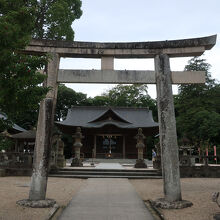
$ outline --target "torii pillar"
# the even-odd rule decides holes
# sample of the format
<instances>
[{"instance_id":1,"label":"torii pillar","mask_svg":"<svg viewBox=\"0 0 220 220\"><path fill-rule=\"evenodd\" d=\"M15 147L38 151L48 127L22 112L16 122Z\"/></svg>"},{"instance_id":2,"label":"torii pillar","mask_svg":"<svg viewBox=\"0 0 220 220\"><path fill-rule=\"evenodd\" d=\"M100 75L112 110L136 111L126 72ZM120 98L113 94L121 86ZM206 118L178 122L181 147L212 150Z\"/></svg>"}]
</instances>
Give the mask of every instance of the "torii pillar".
<instances>
[{"instance_id":1,"label":"torii pillar","mask_svg":"<svg viewBox=\"0 0 220 220\"><path fill-rule=\"evenodd\" d=\"M169 57L165 53L160 55L156 55L155 60L156 85L157 89L157 96L158 114L159 124L160 142L162 157L162 166L164 185L164 189L165 199L171 202L178 201L182 200L181 191L180 181L179 162L179 156L177 140L176 128L176 124L173 99L171 73L170 68Z\"/></svg>"},{"instance_id":2,"label":"torii pillar","mask_svg":"<svg viewBox=\"0 0 220 220\"><path fill-rule=\"evenodd\" d=\"M55 109L57 96L57 78L59 66L59 59L60 61L59 55L55 53L51 53L51 59L48 63L47 68L47 79L45 85L51 89L47 94L45 99L41 101L40 105L40 109L38 119L36 138L34 153L33 173L32 173L30 190L29 195L29 200L45 200L46 196L47 183L48 173L49 160L50 156L50 150L51 134L53 126Z\"/></svg>"}]
</instances>

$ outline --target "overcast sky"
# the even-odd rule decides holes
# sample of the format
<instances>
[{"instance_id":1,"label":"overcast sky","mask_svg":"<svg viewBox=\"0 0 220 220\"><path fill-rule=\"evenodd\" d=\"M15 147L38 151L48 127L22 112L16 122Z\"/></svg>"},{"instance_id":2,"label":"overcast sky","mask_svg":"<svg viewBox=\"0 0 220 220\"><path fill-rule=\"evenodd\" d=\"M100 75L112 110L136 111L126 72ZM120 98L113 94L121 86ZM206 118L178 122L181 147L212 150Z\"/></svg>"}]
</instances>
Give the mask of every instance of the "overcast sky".
<instances>
[{"instance_id":1,"label":"overcast sky","mask_svg":"<svg viewBox=\"0 0 220 220\"><path fill-rule=\"evenodd\" d=\"M134 0L82 0L82 6L83 14L80 19L73 22L73 28L75 32L75 41L110 42L130 42L147 41L170 40L208 36L215 34L220 35L220 0ZM60 69L100 69L102 63L97 59L66 59L61 59ZM137 59L123 60L115 60L115 69L140 70L154 70L154 65L153 59ZM220 80L220 36L218 36L217 43L213 49L205 52L204 58L212 65L211 71L212 77ZM100 95L113 85L75 84L66 84L74 90L89 94L87 96L93 96ZM171 70L182 70L190 58L173 58L171 61ZM151 85L149 88L149 93L154 99L156 96L155 86ZM173 92L176 93L176 87Z\"/></svg>"}]
</instances>

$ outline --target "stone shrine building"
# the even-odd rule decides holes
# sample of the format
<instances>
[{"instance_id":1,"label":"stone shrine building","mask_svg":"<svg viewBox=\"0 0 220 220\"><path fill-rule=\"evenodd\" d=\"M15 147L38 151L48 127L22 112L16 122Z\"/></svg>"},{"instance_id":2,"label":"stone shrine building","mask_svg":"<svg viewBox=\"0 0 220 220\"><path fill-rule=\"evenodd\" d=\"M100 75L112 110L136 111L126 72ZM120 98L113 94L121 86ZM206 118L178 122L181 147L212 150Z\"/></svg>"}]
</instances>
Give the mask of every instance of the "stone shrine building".
<instances>
[{"instance_id":1,"label":"stone shrine building","mask_svg":"<svg viewBox=\"0 0 220 220\"><path fill-rule=\"evenodd\" d=\"M147 108L114 107L91 107L72 107L68 112L66 119L60 122L56 122L57 125L63 133L66 133L72 135L76 132L76 127L81 127L83 136L81 153L84 158L91 158L92 156L95 158L126 158L137 159L137 154L136 141L135 137L138 131L138 128L142 128L143 133L146 137L158 134L159 130L158 123L154 122L152 115L152 111ZM146 153L144 153L144 158L146 158Z\"/></svg>"}]
</instances>

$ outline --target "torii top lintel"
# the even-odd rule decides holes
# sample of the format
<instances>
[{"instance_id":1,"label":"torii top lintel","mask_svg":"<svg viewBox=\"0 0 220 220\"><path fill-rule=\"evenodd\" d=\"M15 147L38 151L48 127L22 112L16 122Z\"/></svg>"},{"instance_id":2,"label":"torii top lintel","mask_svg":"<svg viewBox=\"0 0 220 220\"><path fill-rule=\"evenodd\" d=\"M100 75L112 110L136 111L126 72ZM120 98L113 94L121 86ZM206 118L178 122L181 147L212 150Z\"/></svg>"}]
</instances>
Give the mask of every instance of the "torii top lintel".
<instances>
[{"instance_id":1,"label":"torii top lintel","mask_svg":"<svg viewBox=\"0 0 220 220\"><path fill-rule=\"evenodd\" d=\"M154 58L158 54L166 54L172 57L177 57L198 56L203 54L205 50L209 50L215 45L216 41L217 35L207 36L208 37L186 39L176 40L158 41L146 42L123 42L118 43L114 42L106 43L72 41L74 42L67 41L47 40L43 40L33 39L30 43L25 50L26 53L36 54L53 53L58 53L60 57L69 57L92 58L99 58L107 56L118 58Z\"/></svg>"}]
</instances>

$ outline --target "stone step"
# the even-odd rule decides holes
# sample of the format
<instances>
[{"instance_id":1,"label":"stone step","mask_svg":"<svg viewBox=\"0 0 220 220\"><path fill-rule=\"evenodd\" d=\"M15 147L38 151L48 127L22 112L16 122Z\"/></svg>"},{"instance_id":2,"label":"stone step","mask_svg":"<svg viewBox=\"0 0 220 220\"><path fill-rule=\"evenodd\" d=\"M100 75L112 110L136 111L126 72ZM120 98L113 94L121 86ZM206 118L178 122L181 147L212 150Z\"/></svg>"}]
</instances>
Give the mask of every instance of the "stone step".
<instances>
[{"instance_id":1,"label":"stone step","mask_svg":"<svg viewBox=\"0 0 220 220\"><path fill-rule=\"evenodd\" d=\"M115 175L64 175L54 174L50 174L49 177L66 178L80 178L84 179L91 178L120 178L137 179L160 179L163 177L161 176L131 176Z\"/></svg>"},{"instance_id":2,"label":"stone step","mask_svg":"<svg viewBox=\"0 0 220 220\"><path fill-rule=\"evenodd\" d=\"M135 170L129 169L103 169L99 168L101 169L95 168L61 168L63 169L59 169L59 171L67 171L71 172L72 171L77 171L81 172L88 171L105 172L116 172L114 173L119 172L139 172L137 173L141 172L152 173L152 172L161 173L159 170L153 169L133 169Z\"/></svg>"},{"instance_id":3,"label":"stone step","mask_svg":"<svg viewBox=\"0 0 220 220\"><path fill-rule=\"evenodd\" d=\"M154 172L140 172L130 171L122 172L124 171L119 172L111 171L99 171L93 170L87 171L81 170L83 171L76 170L78 171L65 171L61 170L57 172L51 172L51 174L66 175L81 175L79 174L88 175L109 175L126 176L160 176L161 174L162 173Z\"/></svg>"}]
</instances>

